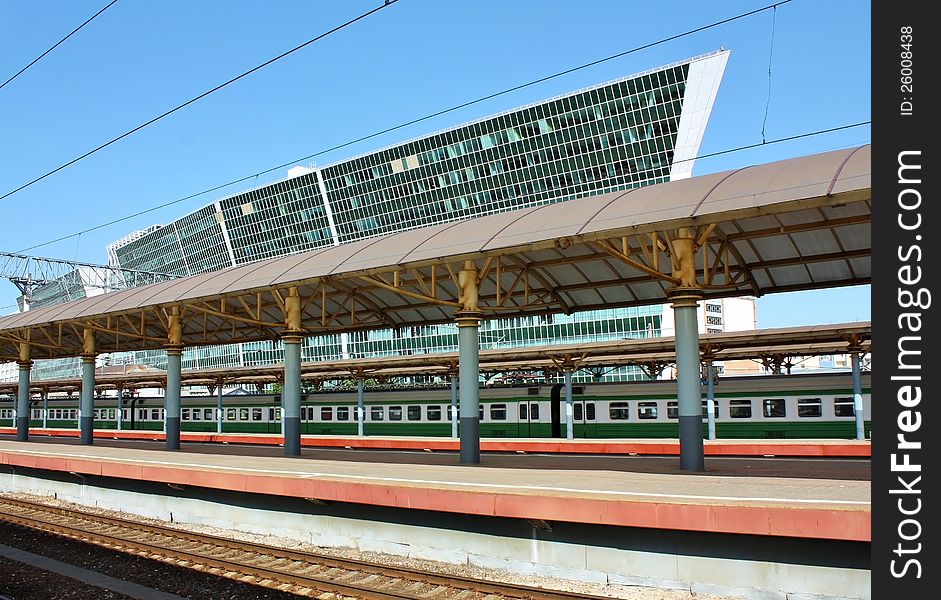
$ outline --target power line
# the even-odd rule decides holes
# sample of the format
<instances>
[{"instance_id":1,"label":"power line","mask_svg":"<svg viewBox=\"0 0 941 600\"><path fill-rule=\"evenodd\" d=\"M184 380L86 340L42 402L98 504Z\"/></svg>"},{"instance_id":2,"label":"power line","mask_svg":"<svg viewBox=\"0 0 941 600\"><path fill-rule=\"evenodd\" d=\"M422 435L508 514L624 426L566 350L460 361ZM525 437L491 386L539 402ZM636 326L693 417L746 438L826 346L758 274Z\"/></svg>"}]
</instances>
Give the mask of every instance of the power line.
<instances>
[{"instance_id":1,"label":"power line","mask_svg":"<svg viewBox=\"0 0 941 600\"><path fill-rule=\"evenodd\" d=\"M112 0L110 3L89 18L67 35L28 64L21 69L2 84L0 84L0 90L11 82L17 77L28 69L81 29L117 2L117 0Z\"/></svg>"},{"instance_id":2,"label":"power line","mask_svg":"<svg viewBox=\"0 0 941 600\"><path fill-rule=\"evenodd\" d=\"M398 130L433 118L556 78L613 60L649 48L763 12L792 1L782 0L781 1L689 30L561 71L444 109L396 125L316 152L216 186L144 210L85 230L81 233L90 232L165 208L237 184L300 162L304 162L330 152ZM23 252L68 239L81 234L71 234L37 245L18 251ZM0 197L2 199L19 190L15 190L9 194Z\"/></svg>"},{"instance_id":3,"label":"power line","mask_svg":"<svg viewBox=\"0 0 941 600\"><path fill-rule=\"evenodd\" d=\"M345 22L273 58L268 60L189 100L83 154L28 182L0 196L0 201L97 152L109 146L207 96L301 49L351 25L397 2L399 0L385 0L384 4Z\"/></svg>"},{"instance_id":4,"label":"power line","mask_svg":"<svg viewBox=\"0 0 941 600\"><path fill-rule=\"evenodd\" d=\"M22 249L16 252L19 254L111 226L131 219L201 195L253 177L250 176L231 182L157 206L101 224L67 235ZM871 124L871 121L864 121L821 130L807 132L786 137L742 146L706 154L691 158L674 161L674 164L712 157L748 149L830 133Z\"/></svg>"}]
</instances>

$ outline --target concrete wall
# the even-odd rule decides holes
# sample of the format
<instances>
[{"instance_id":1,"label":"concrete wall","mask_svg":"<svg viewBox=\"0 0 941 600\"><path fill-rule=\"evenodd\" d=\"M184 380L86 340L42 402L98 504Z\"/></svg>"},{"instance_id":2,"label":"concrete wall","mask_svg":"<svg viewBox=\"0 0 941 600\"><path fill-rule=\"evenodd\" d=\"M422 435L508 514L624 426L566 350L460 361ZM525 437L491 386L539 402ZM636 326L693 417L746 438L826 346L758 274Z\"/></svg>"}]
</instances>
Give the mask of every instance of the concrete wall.
<instances>
[{"instance_id":1,"label":"concrete wall","mask_svg":"<svg viewBox=\"0 0 941 600\"><path fill-rule=\"evenodd\" d=\"M536 524L521 520L339 503L325 504L298 499L225 492L203 488L174 489L162 484L78 476L56 472L0 467L0 491L33 493L85 505L126 512L168 521L200 524L292 539L308 544L349 548L533 574L605 583L688 589L696 592L735 595L755 600L870 599L870 544L646 529L562 523Z\"/></svg>"}]
</instances>

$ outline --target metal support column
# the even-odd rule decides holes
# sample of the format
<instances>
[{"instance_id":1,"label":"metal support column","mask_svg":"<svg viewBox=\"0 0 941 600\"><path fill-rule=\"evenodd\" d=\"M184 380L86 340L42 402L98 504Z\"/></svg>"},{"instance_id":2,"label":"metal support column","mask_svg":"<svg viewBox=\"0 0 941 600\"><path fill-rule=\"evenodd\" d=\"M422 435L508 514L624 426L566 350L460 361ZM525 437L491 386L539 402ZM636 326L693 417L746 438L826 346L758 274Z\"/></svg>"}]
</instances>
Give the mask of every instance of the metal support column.
<instances>
[{"instance_id":1,"label":"metal support column","mask_svg":"<svg viewBox=\"0 0 941 600\"><path fill-rule=\"evenodd\" d=\"M456 439L458 436L458 375L452 373L450 377L451 424L451 437Z\"/></svg>"},{"instance_id":2,"label":"metal support column","mask_svg":"<svg viewBox=\"0 0 941 600\"><path fill-rule=\"evenodd\" d=\"M284 299L284 328L282 332L282 339L284 343L284 377L282 385L282 431L285 456L300 456L301 452L301 366L302 344L304 335L300 296L297 287L291 287L288 294Z\"/></svg>"},{"instance_id":3,"label":"metal support column","mask_svg":"<svg viewBox=\"0 0 941 600\"><path fill-rule=\"evenodd\" d=\"M93 445L94 418L94 402L95 368L96 355L92 354L83 354L81 358L81 364L82 378L79 413L80 441L82 445Z\"/></svg>"},{"instance_id":4,"label":"metal support column","mask_svg":"<svg viewBox=\"0 0 941 600\"><path fill-rule=\"evenodd\" d=\"M675 334L680 453L680 465L682 470L697 471L705 471L701 405L701 393L698 327L698 294L681 294L673 295L673 305L675 320Z\"/></svg>"},{"instance_id":5,"label":"metal support column","mask_svg":"<svg viewBox=\"0 0 941 600\"><path fill-rule=\"evenodd\" d=\"M124 391L123 387L118 387L116 391L117 391L117 411L116 416L117 422L116 426L118 431L121 431L123 428L123 395Z\"/></svg>"},{"instance_id":6,"label":"metal support column","mask_svg":"<svg viewBox=\"0 0 941 600\"><path fill-rule=\"evenodd\" d=\"M288 335L283 337L284 345L284 380L282 388L283 416L283 430L284 452L285 456L299 456L301 452L300 418L301 414L301 355L302 337L298 335Z\"/></svg>"},{"instance_id":7,"label":"metal support column","mask_svg":"<svg viewBox=\"0 0 941 600\"><path fill-rule=\"evenodd\" d=\"M223 408L223 383L221 379L217 384L216 389L217 408L216 421L216 430L219 435L223 432L223 415L224 417Z\"/></svg>"},{"instance_id":8,"label":"metal support column","mask_svg":"<svg viewBox=\"0 0 941 600\"><path fill-rule=\"evenodd\" d=\"M30 384L30 377L32 362L29 357L29 346L25 344L21 344L20 355L20 360L17 362L19 369L18 389L16 411L16 439L19 441L29 441L29 431L30 411L29 406ZM25 355L23 349L25 347Z\"/></svg>"},{"instance_id":9,"label":"metal support column","mask_svg":"<svg viewBox=\"0 0 941 600\"><path fill-rule=\"evenodd\" d=\"M48 388L43 388L42 393L43 406L42 427L45 429L48 425L48 420L49 410L48 406L49 396L49 392Z\"/></svg>"},{"instance_id":10,"label":"metal support column","mask_svg":"<svg viewBox=\"0 0 941 600\"><path fill-rule=\"evenodd\" d=\"M478 464L480 460L479 373L479 313L467 314L458 314L459 374L460 423L460 464Z\"/></svg>"},{"instance_id":11,"label":"metal support column","mask_svg":"<svg viewBox=\"0 0 941 600\"><path fill-rule=\"evenodd\" d=\"M708 439L712 440L716 440L715 408L714 383L714 365L712 359L706 361L707 397L707 412L708 434Z\"/></svg>"},{"instance_id":12,"label":"metal support column","mask_svg":"<svg viewBox=\"0 0 941 600\"><path fill-rule=\"evenodd\" d=\"M166 446L167 450L178 450L180 446L181 402L181 381L182 347L175 346L166 348L167 360L167 381L165 397L165 414Z\"/></svg>"},{"instance_id":13,"label":"metal support column","mask_svg":"<svg viewBox=\"0 0 941 600\"><path fill-rule=\"evenodd\" d=\"M365 415L364 390L364 381L362 377L357 377L357 434L361 437L365 435L364 431Z\"/></svg>"},{"instance_id":14,"label":"metal support column","mask_svg":"<svg viewBox=\"0 0 941 600\"><path fill-rule=\"evenodd\" d=\"M574 439L573 399L572 392L572 371L569 369L564 369L565 400L566 437L569 441Z\"/></svg>"},{"instance_id":15,"label":"metal support column","mask_svg":"<svg viewBox=\"0 0 941 600\"><path fill-rule=\"evenodd\" d=\"M854 409L856 432L856 439L861 440L865 439L864 420L864 413L861 389L861 378L860 365L861 353L857 352L851 353L852 365L852 377L854 400Z\"/></svg>"}]
</instances>

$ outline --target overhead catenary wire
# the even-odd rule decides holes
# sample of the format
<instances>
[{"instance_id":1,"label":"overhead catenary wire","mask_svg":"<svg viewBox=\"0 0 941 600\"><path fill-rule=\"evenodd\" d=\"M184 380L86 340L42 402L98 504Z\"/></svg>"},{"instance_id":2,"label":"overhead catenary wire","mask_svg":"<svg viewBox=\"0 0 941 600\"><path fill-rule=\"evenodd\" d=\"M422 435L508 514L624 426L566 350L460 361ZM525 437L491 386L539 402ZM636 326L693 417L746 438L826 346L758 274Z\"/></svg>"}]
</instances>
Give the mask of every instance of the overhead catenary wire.
<instances>
[{"instance_id":1,"label":"overhead catenary wire","mask_svg":"<svg viewBox=\"0 0 941 600\"><path fill-rule=\"evenodd\" d=\"M117 0L113 0L89 18L33 60L0 85L0 90L7 85L43 58L100 15L117 2Z\"/></svg>"},{"instance_id":2,"label":"overhead catenary wire","mask_svg":"<svg viewBox=\"0 0 941 600\"><path fill-rule=\"evenodd\" d=\"M761 134L762 140L764 143L765 137L766 126L771 99L772 83L772 67L776 17L776 6L772 12L772 17L769 50L768 75L768 87L767 98L762 125Z\"/></svg>"},{"instance_id":3,"label":"overhead catenary wire","mask_svg":"<svg viewBox=\"0 0 941 600\"><path fill-rule=\"evenodd\" d=\"M110 226L220 190L236 184L255 179L260 176L376 137L516 91L622 57L672 41L770 10L775 10L779 6L789 3L793 0L780 0L780 1L729 17L598 59L464 102L324 149L303 157L293 159L274 166L200 191L93 227L88 229L25 248L17 252L25 252ZM14 191L0 197L2 199L19 190Z\"/></svg>"},{"instance_id":4,"label":"overhead catenary wire","mask_svg":"<svg viewBox=\"0 0 941 600\"><path fill-rule=\"evenodd\" d=\"M802 133L780 138L736 147L724 150L709 153L686 159L676 160L673 164L708 158L754 148L850 129L872 124L870 120L838 126L831 128ZM67 235L22 249L15 253L19 254L66 240L78 236L95 231L138 217L184 201L227 186L235 182L230 182L205 191L194 194L141 211ZM248 176L237 181L243 181L254 176Z\"/></svg>"},{"instance_id":5,"label":"overhead catenary wire","mask_svg":"<svg viewBox=\"0 0 941 600\"><path fill-rule=\"evenodd\" d=\"M259 70L359 21L364 19L381 10L395 4L399 0L385 0L384 4L372 9L333 28L240 74L157 116L61 165L0 196L0 201L96 153L162 119Z\"/></svg>"}]
</instances>

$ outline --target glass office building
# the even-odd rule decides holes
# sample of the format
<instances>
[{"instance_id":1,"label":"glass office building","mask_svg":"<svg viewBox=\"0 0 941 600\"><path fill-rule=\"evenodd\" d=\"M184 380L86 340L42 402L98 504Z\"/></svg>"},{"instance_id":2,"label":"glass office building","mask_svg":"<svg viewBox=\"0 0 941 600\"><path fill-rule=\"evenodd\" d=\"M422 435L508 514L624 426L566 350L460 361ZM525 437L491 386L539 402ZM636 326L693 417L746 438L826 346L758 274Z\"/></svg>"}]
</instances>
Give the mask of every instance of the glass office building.
<instances>
[{"instance_id":1,"label":"glass office building","mask_svg":"<svg viewBox=\"0 0 941 600\"><path fill-rule=\"evenodd\" d=\"M186 276L403 230L689 177L729 54L720 50L494 115L325 166L295 167L286 179L220 199L169 224L132 233L107 247L111 266ZM655 306L485 322L481 329L481 349L660 336L662 307ZM457 332L453 324L308 338L304 347L304 360L455 351ZM282 354L279 342L187 350L183 367L194 368L279 363ZM162 366L163 352L140 352L113 358ZM621 378L640 375L623 372Z\"/></svg>"}]
</instances>

